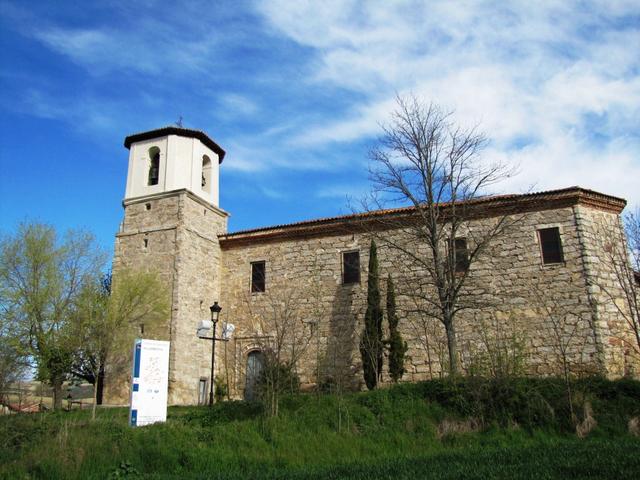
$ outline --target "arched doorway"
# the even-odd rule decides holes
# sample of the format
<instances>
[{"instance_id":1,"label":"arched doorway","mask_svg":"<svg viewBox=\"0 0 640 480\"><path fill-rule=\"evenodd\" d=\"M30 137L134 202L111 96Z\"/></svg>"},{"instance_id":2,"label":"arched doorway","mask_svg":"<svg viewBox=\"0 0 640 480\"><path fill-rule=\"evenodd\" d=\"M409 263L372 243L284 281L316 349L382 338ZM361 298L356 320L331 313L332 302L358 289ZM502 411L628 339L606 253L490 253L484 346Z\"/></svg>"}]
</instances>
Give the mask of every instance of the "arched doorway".
<instances>
[{"instance_id":1,"label":"arched doorway","mask_svg":"<svg viewBox=\"0 0 640 480\"><path fill-rule=\"evenodd\" d=\"M252 401L257 399L258 392L257 389L260 376L264 366L264 357L262 352L258 350L253 350L247 355L246 374L246 379L244 395L244 399L248 401Z\"/></svg>"}]
</instances>

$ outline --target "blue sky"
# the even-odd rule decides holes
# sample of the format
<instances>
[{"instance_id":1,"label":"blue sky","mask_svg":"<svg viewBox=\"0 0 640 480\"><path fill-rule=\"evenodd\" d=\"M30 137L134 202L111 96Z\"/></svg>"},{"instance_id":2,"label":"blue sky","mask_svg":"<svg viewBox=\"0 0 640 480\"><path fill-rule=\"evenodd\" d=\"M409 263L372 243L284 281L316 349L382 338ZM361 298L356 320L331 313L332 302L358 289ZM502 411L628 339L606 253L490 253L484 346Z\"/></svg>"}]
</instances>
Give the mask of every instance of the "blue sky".
<instances>
[{"instance_id":1,"label":"blue sky","mask_svg":"<svg viewBox=\"0 0 640 480\"><path fill-rule=\"evenodd\" d=\"M640 1L448 2L259 1L173 2L131 0L95 2L60 1L48 2L0 1L0 165L0 227L7 232L23 219L43 220L63 229L83 227L93 231L108 250L121 218L128 151L121 145L126 135L171 124L181 116L185 127L204 130L228 152L221 169L221 207L231 213L230 231L351 212L347 198L357 199L369 191L367 153L394 107L394 95L410 92L456 112L455 119L462 125L478 124L491 140L483 156L518 166L520 174L497 187L498 192L517 192L579 185L627 198L633 206L640 205Z\"/></svg>"}]
</instances>

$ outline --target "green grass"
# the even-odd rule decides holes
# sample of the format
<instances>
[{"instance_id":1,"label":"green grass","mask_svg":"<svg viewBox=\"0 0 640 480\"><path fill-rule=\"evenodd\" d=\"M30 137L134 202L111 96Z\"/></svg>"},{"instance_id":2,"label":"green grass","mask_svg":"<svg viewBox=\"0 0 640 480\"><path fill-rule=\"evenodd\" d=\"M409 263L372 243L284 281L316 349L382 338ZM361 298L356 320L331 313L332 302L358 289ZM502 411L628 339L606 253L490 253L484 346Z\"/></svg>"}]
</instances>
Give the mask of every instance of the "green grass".
<instances>
[{"instance_id":1,"label":"green grass","mask_svg":"<svg viewBox=\"0 0 640 480\"><path fill-rule=\"evenodd\" d=\"M640 478L640 440L626 433L626 423L631 416L640 414L640 382L592 380L574 385L578 398L592 403L598 425L586 439L577 439L565 415L562 384L554 380L526 380L501 384L464 382L425 382L373 392L334 396L296 395L283 399L279 418L264 418L260 405L233 401L213 407L170 407L167 423L138 428L128 428L126 409L103 409L94 423L89 420L89 412L64 412L0 417L0 478L172 478L267 479L330 478L362 479L387 478L410 479L497 478ZM438 436L438 425L445 419L461 419L471 417L483 420L483 430Z\"/></svg>"}]
</instances>

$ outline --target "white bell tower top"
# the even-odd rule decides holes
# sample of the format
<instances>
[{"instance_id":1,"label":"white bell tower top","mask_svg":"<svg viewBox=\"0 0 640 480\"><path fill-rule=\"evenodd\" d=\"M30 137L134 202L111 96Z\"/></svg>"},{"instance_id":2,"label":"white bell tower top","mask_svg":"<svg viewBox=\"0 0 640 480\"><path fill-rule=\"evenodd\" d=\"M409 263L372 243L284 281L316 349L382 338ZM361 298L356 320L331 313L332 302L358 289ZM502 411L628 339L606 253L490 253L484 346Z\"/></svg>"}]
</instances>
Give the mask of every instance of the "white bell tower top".
<instances>
[{"instance_id":1,"label":"white bell tower top","mask_svg":"<svg viewBox=\"0 0 640 480\"><path fill-rule=\"evenodd\" d=\"M219 166L225 155L225 151L212 140L208 135L201 131L171 126L127 136L123 145L130 150L125 200L178 190L186 189L216 207L219 207Z\"/></svg>"}]
</instances>

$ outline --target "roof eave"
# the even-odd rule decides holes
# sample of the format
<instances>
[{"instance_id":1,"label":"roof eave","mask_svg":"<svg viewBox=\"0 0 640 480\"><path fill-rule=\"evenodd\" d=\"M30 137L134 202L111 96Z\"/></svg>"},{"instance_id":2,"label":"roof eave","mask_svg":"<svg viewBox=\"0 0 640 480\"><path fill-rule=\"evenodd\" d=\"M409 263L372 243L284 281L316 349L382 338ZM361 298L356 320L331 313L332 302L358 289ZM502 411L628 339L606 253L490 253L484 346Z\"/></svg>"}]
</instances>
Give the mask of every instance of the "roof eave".
<instances>
[{"instance_id":1,"label":"roof eave","mask_svg":"<svg viewBox=\"0 0 640 480\"><path fill-rule=\"evenodd\" d=\"M581 204L618 214L622 212L626 204L626 200L579 187L570 187L564 189L525 194L502 195L473 199L466 202L474 208L469 218L489 217L495 215L569 207L574 205ZM414 207L402 207L394 209L375 211L274 226L235 232L219 236L222 246L240 245L258 241L268 241L282 238L305 237L330 234L341 234L366 228L365 224L369 224L381 218L401 217L411 217Z\"/></svg>"},{"instance_id":2,"label":"roof eave","mask_svg":"<svg viewBox=\"0 0 640 480\"><path fill-rule=\"evenodd\" d=\"M144 141L171 135L175 135L190 138L194 138L199 140L206 146L218 155L219 163L222 163L226 153L224 149L223 149L204 132L199 130L195 130L172 126L168 126L161 128L138 133L127 136L124 141L125 148L129 149L132 144L137 142Z\"/></svg>"}]
</instances>

